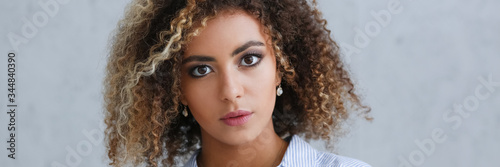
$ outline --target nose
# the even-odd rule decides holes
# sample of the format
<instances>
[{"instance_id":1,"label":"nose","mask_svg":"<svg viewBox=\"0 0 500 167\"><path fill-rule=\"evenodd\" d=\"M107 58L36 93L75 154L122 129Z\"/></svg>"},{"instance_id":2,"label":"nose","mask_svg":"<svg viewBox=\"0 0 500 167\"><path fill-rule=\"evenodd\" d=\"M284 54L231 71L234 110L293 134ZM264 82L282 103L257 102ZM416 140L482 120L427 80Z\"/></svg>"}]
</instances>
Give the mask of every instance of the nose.
<instances>
[{"instance_id":1,"label":"nose","mask_svg":"<svg viewBox=\"0 0 500 167\"><path fill-rule=\"evenodd\" d=\"M235 102L243 96L244 92L243 86L237 72L229 70L222 75L220 83L220 98L222 101L229 102Z\"/></svg>"}]
</instances>

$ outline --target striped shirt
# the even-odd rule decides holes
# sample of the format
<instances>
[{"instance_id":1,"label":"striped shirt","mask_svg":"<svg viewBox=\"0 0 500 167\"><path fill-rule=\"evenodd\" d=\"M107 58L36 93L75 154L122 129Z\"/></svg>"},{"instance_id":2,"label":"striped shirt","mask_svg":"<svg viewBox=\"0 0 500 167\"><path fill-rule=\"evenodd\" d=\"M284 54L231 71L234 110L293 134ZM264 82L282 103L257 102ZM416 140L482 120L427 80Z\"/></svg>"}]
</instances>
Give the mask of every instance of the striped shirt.
<instances>
[{"instance_id":1,"label":"striped shirt","mask_svg":"<svg viewBox=\"0 0 500 167\"><path fill-rule=\"evenodd\" d=\"M295 135L292 137L281 163L277 167L372 167L364 162L351 158L341 156L330 153L319 151L310 146L310 145L299 137ZM196 162L196 158L200 150L197 150L192 156L189 160L183 167L198 167Z\"/></svg>"}]
</instances>

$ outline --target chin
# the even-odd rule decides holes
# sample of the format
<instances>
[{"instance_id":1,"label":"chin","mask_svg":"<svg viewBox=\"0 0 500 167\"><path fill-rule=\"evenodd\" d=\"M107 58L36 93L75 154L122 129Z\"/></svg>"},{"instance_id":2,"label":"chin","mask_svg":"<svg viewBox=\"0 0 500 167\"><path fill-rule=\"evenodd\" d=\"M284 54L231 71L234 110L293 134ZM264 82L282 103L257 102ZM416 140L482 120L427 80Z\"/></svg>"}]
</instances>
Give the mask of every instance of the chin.
<instances>
[{"instance_id":1,"label":"chin","mask_svg":"<svg viewBox=\"0 0 500 167\"><path fill-rule=\"evenodd\" d=\"M227 132L219 138L220 141L228 145L236 146L238 145L242 145L254 141L258 136L260 134L254 131L241 131L241 132L234 133L236 132Z\"/></svg>"}]
</instances>

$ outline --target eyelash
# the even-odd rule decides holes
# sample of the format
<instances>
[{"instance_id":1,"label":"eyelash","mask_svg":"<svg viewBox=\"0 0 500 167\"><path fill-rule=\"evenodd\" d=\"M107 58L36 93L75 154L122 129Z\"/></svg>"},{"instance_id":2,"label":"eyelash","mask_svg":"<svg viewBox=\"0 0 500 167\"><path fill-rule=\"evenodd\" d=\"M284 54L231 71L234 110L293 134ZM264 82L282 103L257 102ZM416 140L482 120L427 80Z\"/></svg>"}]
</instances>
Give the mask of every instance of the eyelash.
<instances>
[{"instance_id":1,"label":"eyelash","mask_svg":"<svg viewBox=\"0 0 500 167\"><path fill-rule=\"evenodd\" d=\"M261 54L255 53L251 53L247 54L242 57L241 57L240 61L240 65L243 60L244 62L244 59L250 57L254 57L258 59L257 62L254 63L254 64L246 66L247 67L254 67L260 64L261 61L263 56Z\"/></svg>"},{"instance_id":2,"label":"eyelash","mask_svg":"<svg viewBox=\"0 0 500 167\"><path fill-rule=\"evenodd\" d=\"M244 59L250 57L254 57L258 59L256 63L243 67L248 67L250 68L255 67L260 64L260 63L262 59L263 55L256 53L250 53L241 57L239 61L240 63L240 65L237 67L241 67L241 63ZM209 65L205 64L201 64L193 67L189 70L189 75L194 78L201 78L207 75L208 75L208 73L204 75L201 76L197 76L193 74L198 68L207 67L211 70L209 71L212 72L213 70Z\"/></svg>"}]
</instances>

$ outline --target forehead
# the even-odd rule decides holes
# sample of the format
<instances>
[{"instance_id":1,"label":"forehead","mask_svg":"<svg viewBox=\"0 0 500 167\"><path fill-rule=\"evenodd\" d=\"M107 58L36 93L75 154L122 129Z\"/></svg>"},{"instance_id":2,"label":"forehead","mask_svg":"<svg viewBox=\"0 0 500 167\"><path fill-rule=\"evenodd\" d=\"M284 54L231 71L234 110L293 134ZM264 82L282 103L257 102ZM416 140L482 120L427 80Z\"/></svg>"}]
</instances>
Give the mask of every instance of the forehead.
<instances>
[{"instance_id":1,"label":"forehead","mask_svg":"<svg viewBox=\"0 0 500 167\"><path fill-rule=\"evenodd\" d=\"M206 26L199 31L198 35L193 37L188 44L184 55L197 54L209 54L206 52L218 51L220 54L221 48L229 50L236 48L251 40L260 41L267 44L269 39L267 34L264 33L264 26L252 15L240 10L236 10L232 11L224 11L207 21Z\"/></svg>"}]
</instances>

